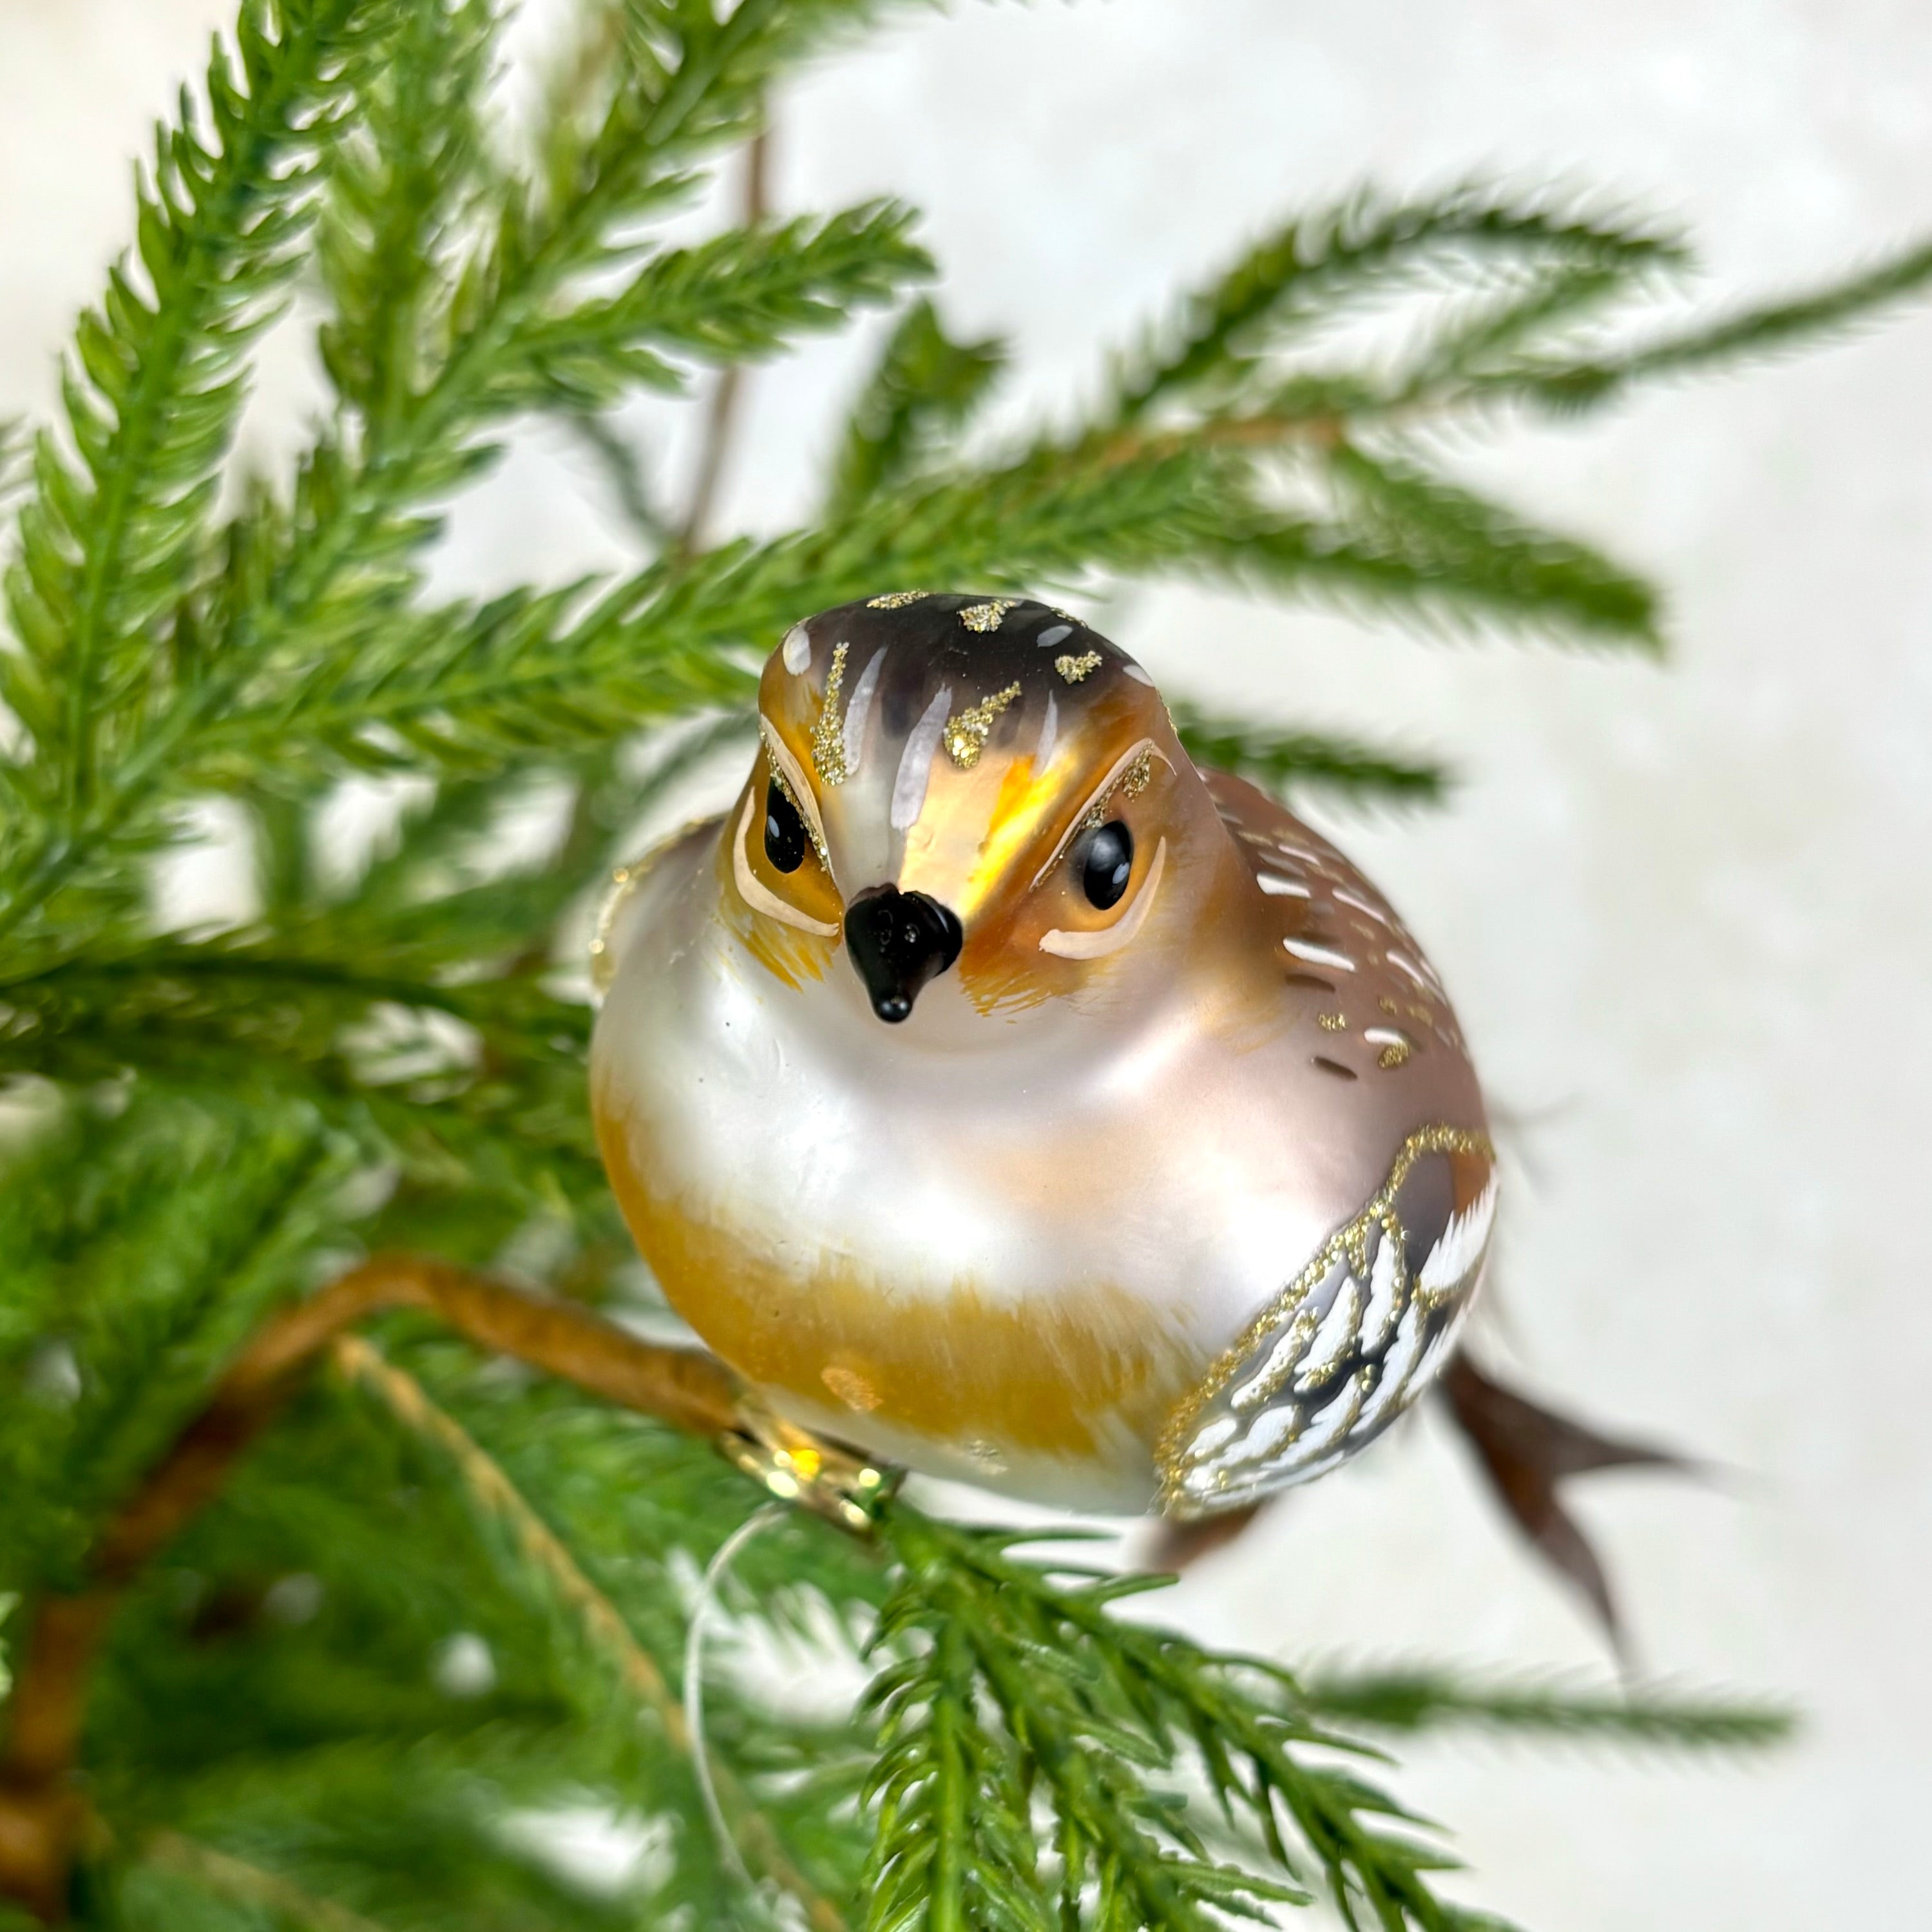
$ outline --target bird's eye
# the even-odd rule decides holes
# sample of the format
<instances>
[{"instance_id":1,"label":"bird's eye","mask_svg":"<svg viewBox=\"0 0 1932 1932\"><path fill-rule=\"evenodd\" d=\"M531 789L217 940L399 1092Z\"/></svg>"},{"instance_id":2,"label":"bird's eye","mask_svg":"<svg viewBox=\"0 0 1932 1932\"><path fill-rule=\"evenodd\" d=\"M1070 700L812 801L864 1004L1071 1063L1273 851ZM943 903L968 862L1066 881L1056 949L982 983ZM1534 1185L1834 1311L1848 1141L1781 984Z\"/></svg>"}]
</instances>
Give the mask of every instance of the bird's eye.
<instances>
[{"instance_id":1,"label":"bird's eye","mask_svg":"<svg viewBox=\"0 0 1932 1932\"><path fill-rule=\"evenodd\" d=\"M806 830L796 806L781 786L775 781L768 783L764 826L764 849L768 860L779 872L788 874L796 871L802 862L808 842Z\"/></svg>"},{"instance_id":2,"label":"bird's eye","mask_svg":"<svg viewBox=\"0 0 1932 1932\"><path fill-rule=\"evenodd\" d=\"M1101 826L1088 841L1082 866L1082 884L1087 898L1096 909L1106 910L1118 904L1126 889L1132 866L1133 843L1131 832L1125 823L1115 820Z\"/></svg>"}]
</instances>

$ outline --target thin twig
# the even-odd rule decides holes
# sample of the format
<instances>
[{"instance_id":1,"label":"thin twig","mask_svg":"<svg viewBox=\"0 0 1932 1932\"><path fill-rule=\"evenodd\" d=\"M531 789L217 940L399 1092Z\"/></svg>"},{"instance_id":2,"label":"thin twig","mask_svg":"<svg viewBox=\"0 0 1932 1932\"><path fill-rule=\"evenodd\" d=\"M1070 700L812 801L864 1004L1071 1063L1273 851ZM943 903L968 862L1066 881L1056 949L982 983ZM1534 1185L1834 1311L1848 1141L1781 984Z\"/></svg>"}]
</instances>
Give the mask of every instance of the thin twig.
<instances>
[{"instance_id":1,"label":"thin twig","mask_svg":"<svg viewBox=\"0 0 1932 1932\"><path fill-rule=\"evenodd\" d=\"M689 1749L689 1734L683 1712L658 1666L640 1646L610 1599L590 1580L568 1550L496 1462L457 1421L431 1400L416 1378L396 1366L362 1336L344 1334L331 1344L331 1359L341 1373L373 1393L411 1430L433 1441L448 1454L480 1505L508 1524L526 1558L544 1574L580 1620L594 1646L613 1660L626 1686L656 1716L668 1740L680 1750Z\"/></svg>"},{"instance_id":2,"label":"thin twig","mask_svg":"<svg viewBox=\"0 0 1932 1932\"><path fill-rule=\"evenodd\" d=\"M1205 446L1257 447L1300 442L1328 450L1340 446L1348 433L1350 418L1332 412L1301 415L1266 415L1213 420L1185 428L1153 431L1127 428L1108 437L1095 452L1095 459L1102 466L1111 468L1146 460L1158 461Z\"/></svg>"},{"instance_id":3,"label":"thin twig","mask_svg":"<svg viewBox=\"0 0 1932 1932\"><path fill-rule=\"evenodd\" d=\"M637 1639L620 1611L584 1571L571 1552L493 1457L410 1376L361 1336L344 1334L333 1341L330 1354L338 1370L376 1395L410 1430L435 1442L451 1459L479 1505L508 1524L525 1556L548 1576L561 1598L578 1614L593 1646L613 1660L625 1685L655 1716L670 1744L691 1756L708 1798L712 1774L701 1750L698 1724L672 1693L659 1666ZM798 1901L819 1932L844 1932L844 1918L794 1867L775 1834L726 1769L716 1768L716 1789L734 1814L736 1840L728 1832L724 1842L732 1847L742 1838L765 1874ZM769 1520L770 1506L748 1522L719 1554L730 1551L751 1526Z\"/></svg>"},{"instance_id":4,"label":"thin twig","mask_svg":"<svg viewBox=\"0 0 1932 1932\"><path fill-rule=\"evenodd\" d=\"M74 1781L91 1669L104 1632L126 1589L149 1561L218 1492L233 1465L278 1412L328 1344L352 1324L380 1310L410 1306L431 1312L484 1348L515 1357L626 1407L716 1440L739 1424L742 1383L708 1354L649 1344L584 1307L532 1295L435 1260L397 1256L371 1259L269 1321L235 1358L207 1402L101 1534L82 1592L40 1599L26 1624L0 1755L0 1898L14 1899L50 1924L65 1918L68 1879L86 1818Z\"/></svg>"},{"instance_id":5,"label":"thin twig","mask_svg":"<svg viewBox=\"0 0 1932 1932\"><path fill-rule=\"evenodd\" d=\"M722 370L711 393L698 468L676 548L682 556L690 556L701 547L710 520L737 423L744 375L742 366L734 362ZM755 227L767 214L770 138L769 124L752 138L746 151L742 221L746 228Z\"/></svg>"},{"instance_id":6,"label":"thin twig","mask_svg":"<svg viewBox=\"0 0 1932 1932\"><path fill-rule=\"evenodd\" d=\"M314 1896L281 1876L180 1834L161 1829L151 1834L143 1843L142 1856L146 1862L191 1876L215 1891L248 1904L266 1907L275 1915L318 1928L318 1932L385 1932L376 1922L330 1900Z\"/></svg>"}]
</instances>

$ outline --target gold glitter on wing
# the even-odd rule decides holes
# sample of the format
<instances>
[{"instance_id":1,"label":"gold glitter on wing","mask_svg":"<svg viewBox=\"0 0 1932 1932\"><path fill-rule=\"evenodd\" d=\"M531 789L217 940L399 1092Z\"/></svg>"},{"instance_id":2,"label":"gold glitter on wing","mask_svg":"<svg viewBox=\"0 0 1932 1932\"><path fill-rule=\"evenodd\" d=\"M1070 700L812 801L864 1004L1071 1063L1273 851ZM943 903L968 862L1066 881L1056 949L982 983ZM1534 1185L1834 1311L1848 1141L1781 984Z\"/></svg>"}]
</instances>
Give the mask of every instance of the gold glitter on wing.
<instances>
[{"instance_id":1,"label":"gold glitter on wing","mask_svg":"<svg viewBox=\"0 0 1932 1932\"><path fill-rule=\"evenodd\" d=\"M867 600L867 608L883 610L896 610L909 606L933 594L924 590L911 590L883 594Z\"/></svg>"},{"instance_id":2,"label":"gold glitter on wing","mask_svg":"<svg viewBox=\"0 0 1932 1932\"><path fill-rule=\"evenodd\" d=\"M1406 1140L1382 1188L1358 1215L1331 1235L1300 1273L1270 1301L1232 1346L1216 1359L1200 1384L1172 1412L1161 1432L1154 1451L1163 1513L1184 1519L1216 1507L1210 1498L1194 1498L1184 1485L1193 1462L1193 1442L1210 1405L1252 1365L1264 1346L1278 1340L1284 1324L1305 1328L1310 1340L1314 1331L1306 1298L1338 1265L1364 1281L1370 1274L1369 1242L1372 1232L1397 1244L1401 1255L1406 1233L1395 1210L1395 1198L1418 1160L1432 1153L1479 1156L1493 1162L1493 1149L1485 1136L1442 1124L1420 1129ZM1426 1298L1411 1280L1406 1267L1401 1270L1401 1300L1421 1313L1448 1298ZM1283 1385L1300 1366L1290 1350L1280 1370Z\"/></svg>"}]
</instances>

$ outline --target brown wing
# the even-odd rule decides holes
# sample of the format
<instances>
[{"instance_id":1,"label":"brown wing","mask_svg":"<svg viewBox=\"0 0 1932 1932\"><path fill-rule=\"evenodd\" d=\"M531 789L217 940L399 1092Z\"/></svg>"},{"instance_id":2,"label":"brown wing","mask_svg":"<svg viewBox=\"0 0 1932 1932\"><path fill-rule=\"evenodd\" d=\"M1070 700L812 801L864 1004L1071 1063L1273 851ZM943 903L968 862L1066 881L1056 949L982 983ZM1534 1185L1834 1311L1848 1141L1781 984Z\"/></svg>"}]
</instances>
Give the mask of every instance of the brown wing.
<instances>
[{"instance_id":1,"label":"brown wing","mask_svg":"<svg viewBox=\"0 0 1932 1932\"><path fill-rule=\"evenodd\" d=\"M1466 1047L1441 982L1414 939L1383 896L1337 848L1252 784L1227 774L1205 769L1202 773L1216 808L1246 856L1258 889L1276 915L1289 988L1317 998L1317 1024L1327 1036L1311 1056L1326 1059L1337 1077L1362 1077L1371 1069L1388 1071L1420 1054L1442 1052L1466 1064Z\"/></svg>"},{"instance_id":2,"label":"brown wing","mask_svg":"<svg viewBox=\"0 0 1932 1932\"><path fill-rule=\"evenodd\" d=\"M1381 1432L1432 1380L1446 1359L1478 1284L1494 1222L1495 1166L1474 1076L1440 980L1386 899L1336 848L1252 787L1220 772L1204 772L1211 799L1248 863L1282 952L1284 998L1298 1003L1292 1039L1305 1040L1312 1075L1352 1084L1349 1097L1337 1093L1337 1132L1370 1132L1385 1150L1384 1179L1282 1287L1171 1420L1159 1447L1164 1514L1184 1520L1243 1507L1334 1467Z\"/></svg>"}]
</instances>

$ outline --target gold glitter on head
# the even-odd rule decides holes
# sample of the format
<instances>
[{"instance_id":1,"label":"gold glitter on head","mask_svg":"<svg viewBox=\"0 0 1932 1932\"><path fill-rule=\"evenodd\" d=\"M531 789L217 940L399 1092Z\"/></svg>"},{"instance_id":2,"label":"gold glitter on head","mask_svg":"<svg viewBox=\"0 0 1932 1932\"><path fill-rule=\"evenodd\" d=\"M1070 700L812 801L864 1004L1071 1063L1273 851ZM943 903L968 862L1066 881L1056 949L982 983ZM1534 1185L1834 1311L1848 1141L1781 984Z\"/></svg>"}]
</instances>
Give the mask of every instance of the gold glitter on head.
<instances>
[{"instance_id":1,"label":"gold glitter on head","mask_svg":"<svg viewBox=\"0 0 1932 1932\"><path fill-rule=\"evenodd\" d=\"M998 628L1006 615L1020 600L1015 598L996 598L964 608L959 614L961 623L968 629L979 633L989 633Z\"/></svg>"},{"instance_id":2,"label":"gold glitter on head","mask_svg":"<svg viewBox=\"0 0 1932 1932\"><path fill-rule=\"evenodd\" d=\"M1092 803L1082 822L1087 828L1096 828L1107 822L1116 799L1136 797L1146 790L1151 780L1155 754L1151 749L1144 748L1117 780Z\"/></svg>"},{"instance_id":3,"label":"gold glitter on head","mask_svg":"<svg viewBox=\"0 0 1932 1932\"><path fill-rule=\"evenodd\" d=\"M964 770L974 767L988 738L994 721L1022 694L1022 686L1015 682L977 705L953 716L944 726L943 737L946 750L956 766Z\"/></svg>"},{"instance_id":4,"label":"gold glitter on head","mask_svg":"<svg viewBox=\"0 0 1932 1932\"><path fill-rule=\"evenodd\" d=\"M1102 659L1100 652L1091 651L1077 656L1069 654L1058 656L1054 660L1055 670L1070 684L1078 684L1101 664Z\"/></svg>"},{"instance_id":5,"label":"gold glitter on head","mask_svg":"<svg viewBox=\"0 0 1932 1932\"><path fill-rule=\"evenodd\" d=\"M922 600L932 593L922 590L912 590L886 593L868 599L868 608L891 610L902 608Z\"/></svg>"},{"instance_id":6,"label":"gold glitter on head","mask_svg":"<svg viewBox=\"0 0 1932 1932\"><path fill-rule=\"evenodd\" d=\"M848 774L842 721L838 710L849 645L842 640L836 646L826 676L812 740L813 764L822 782L834 787L843 783Z\"/></svg>"}]
</instances>

